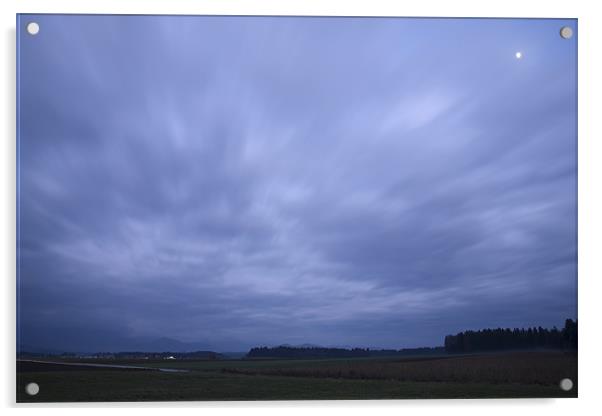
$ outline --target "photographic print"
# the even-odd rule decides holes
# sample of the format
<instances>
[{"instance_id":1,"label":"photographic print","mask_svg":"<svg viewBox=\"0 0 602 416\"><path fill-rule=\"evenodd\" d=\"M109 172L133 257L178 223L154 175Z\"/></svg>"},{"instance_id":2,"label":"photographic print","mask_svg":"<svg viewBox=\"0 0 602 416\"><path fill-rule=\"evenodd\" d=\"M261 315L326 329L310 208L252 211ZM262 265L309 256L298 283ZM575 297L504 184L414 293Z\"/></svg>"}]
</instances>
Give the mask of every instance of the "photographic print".
<instances>
[{"instance_id":1,"label":"photographic print","mask_svg":"<svg viewBox=\"0 0 602 416\"><path fill-rule=\"evenodd\" d=\"M577 19L563 19L19 14L17 22L17 402L304 400L577 397Z\"/></svg>"}]
</instances>

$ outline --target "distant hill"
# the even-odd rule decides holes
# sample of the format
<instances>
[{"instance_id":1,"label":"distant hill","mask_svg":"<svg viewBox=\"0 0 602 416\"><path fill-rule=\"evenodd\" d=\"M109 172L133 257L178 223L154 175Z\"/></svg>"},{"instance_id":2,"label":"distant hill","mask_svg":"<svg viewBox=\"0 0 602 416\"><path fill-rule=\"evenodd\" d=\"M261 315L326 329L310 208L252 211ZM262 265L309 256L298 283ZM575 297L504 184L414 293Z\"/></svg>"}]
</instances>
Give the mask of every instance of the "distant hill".
<instances>
[{"instance_id":1,"label":"distant hill","mask_svg":"<svg viewBox=\"0 0 602 416\"><path fill-rule=\"evenodd\" d=\"M18 355L25 353L32 355L59 355L65 352L61 350L49 348L38 347L25 344L21 344L23 345L17 347L17 351Z\"/></svg>"},{"instance_id":2,"label":"distant hill","mask_svg":"<svg viewBox=\"0 0 602 416\"><path fill-rule=\"evenodd\" d=\"M135 348L136 351L150 351L148 352L159 351L184 352L188 352L207 349L204 344L183 342L172 338L164 337L154 339L142 339L135 342L134 345L137 344L138 348Z\"/></svg>"},{"instance_id":3,"label":"distant hill","mask_svg":"<svg viewBox=\"0 0 602 416\"><path fill-rule=\"evenodd\" d=\"M57 357L70 358L74 357L85 358L108 359L135 359L140 360L145 359L155 360L166 359L189 360L217 360L227 358L222 354L210 351L176 352L171 351L155 352L130 351L118 352L75 353L64 352L60 353L51 353L23 351L18 354L18 358L23 359L46 357Z\"/></svg>"},{"instance_id":4,"label":"distant hill","mask_svg":"<svg viewBox=\"0 0 602 416\"><path fill-rule=\"evenodd\" d=\"M17 352L21 353L25 352L38 354L57 355L64 353L75 353L80 354L85 353L92 354L100 351L107 352L133 351L140 352L183 352L206 351L213 350L206 343L196 342L184 342L174 339L166 337L155 338L147 337L133 337L127 338L114 339L109 342L97 342L93 340L85 343L60 343L59 339L55 345L38 345L30 343L17 345Z\"/></svg>"},{"instance_id":5,"label":"distant hill","mask_svg":"<svg viewBox=\"0 0 602 416\"><path fill-rule=\"evenodd\" d=\"M173 352L175 351L153 352L146 352L135 351L131 352L105 353L98 353L94 355L100 358L107 357L105 358L128 359L173 359L184 360L189 359L212 360L223 359L224 357L222 354L211 351Z\"/></svg>"}]
</instances>

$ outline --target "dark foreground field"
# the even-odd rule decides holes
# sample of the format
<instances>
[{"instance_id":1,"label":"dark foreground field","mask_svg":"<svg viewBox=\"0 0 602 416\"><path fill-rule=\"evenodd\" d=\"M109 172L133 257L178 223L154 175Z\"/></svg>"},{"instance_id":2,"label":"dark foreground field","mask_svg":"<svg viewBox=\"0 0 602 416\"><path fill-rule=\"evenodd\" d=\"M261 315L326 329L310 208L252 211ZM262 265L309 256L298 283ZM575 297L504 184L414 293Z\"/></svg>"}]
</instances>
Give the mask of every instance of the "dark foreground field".
<instances>
[{"instance_id":1,"label":"dark foreground field","mask_svg":"<svg viewBox=\"0 0 602 416\"><path fill-rule=\"evenodd\" d=\"M150 369L120 369L19 362L17 374L17 402L80 401L156 401L179 400L273 400L461 398L554 397L577 397L577 354L549 352L531 352L442 357L373 359L182 361L131 361L91 360L91 362L146 367ZM570 378L576 383L572 391L564 392L557 386L562 378ZM27 396L25 386L31 382L39 383L40 391L37 396ZM152 370L165 367L190 371L171 373Z\"/></svg>"}]
</instances>

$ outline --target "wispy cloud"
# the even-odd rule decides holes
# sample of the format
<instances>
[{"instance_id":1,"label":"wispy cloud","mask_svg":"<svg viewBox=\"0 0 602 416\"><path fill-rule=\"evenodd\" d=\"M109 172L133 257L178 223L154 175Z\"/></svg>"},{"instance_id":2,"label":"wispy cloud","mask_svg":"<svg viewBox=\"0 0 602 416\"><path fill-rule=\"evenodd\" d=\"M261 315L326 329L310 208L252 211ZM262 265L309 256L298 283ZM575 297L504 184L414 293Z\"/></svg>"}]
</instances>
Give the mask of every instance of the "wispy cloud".
<instances>
[{"instance_id":1,"label":"wispy cloud","mask_svg":"<svg viewBox=\"0 0 602 416\"><path fill-rule=\"evenodd\" d=\"M167 337L200 342L215 349L243 349L257 344L310 342L315 344L396 347L440 344L447 332L488 326L559 325L564 318L576 315L576 106L574 44L553 36L562 20L475 20L38 16L44 31L21 42L20 109L21 161L20 319L23 343L79 348L95 345L119 349L129 337ZM513 59L516 45L528 45L524 60Z\"/></svg>"}]
</instances>

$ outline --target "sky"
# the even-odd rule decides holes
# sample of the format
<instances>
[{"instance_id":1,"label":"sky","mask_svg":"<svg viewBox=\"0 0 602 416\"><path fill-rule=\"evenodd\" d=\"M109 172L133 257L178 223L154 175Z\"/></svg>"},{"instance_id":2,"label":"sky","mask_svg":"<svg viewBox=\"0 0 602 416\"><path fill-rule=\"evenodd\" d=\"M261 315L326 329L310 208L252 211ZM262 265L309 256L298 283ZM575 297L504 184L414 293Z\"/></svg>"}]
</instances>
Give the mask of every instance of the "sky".
<instances>
[{"instance_id":1,"label":"sky","mask_svg":"<svg viewBox=\"0 0 602 416\"><path fill-rule=\"evenodd\" d=\"M395 348L443 345L443 336L465 330L493 327L562 326L566 318L577 318L576 146L576 20L452 19L21 15L18 36L18 342L23 349L45 348L66 351L112 351L138 349L205 349L240 352L254 346L309 343L321 346ZM24 28L29 21L39 22L40 32L32 37ZM559 29L566 24L575 32L573 39L561 39Z\"/></svg>"}]
</instances>

